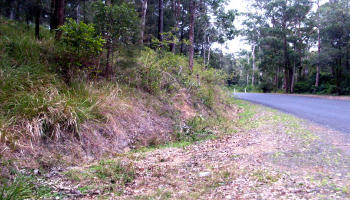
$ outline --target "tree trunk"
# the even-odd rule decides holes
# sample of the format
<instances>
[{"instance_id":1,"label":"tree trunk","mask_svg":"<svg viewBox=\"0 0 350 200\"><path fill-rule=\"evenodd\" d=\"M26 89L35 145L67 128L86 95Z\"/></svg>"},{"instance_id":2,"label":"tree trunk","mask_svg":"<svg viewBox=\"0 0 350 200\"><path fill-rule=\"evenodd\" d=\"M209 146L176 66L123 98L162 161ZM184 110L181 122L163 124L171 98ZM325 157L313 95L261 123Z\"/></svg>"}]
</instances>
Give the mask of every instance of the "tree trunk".
<instances>
[{"instance_id":1,"label":"tree trunk","mask_svg":"<svg viewBox=\"0 0 350 200\"><path fill-rule=\"evenodd\" d=\"M283 46L284 50L284 77L285 75L284 80L284 82L285 92L288 93L290 92L290 85L289 68L289 63L288 46L286 33L284 33L284 48ZM285 25L284 26L285 28Z\"/></svg>"},{"instance_id":2,"label":"tree trunk","mask_svg":"<svg viewBox=\"0 0 350 200\"><path fill-rule=\"evenodd\" d=\"M80 16L80 0L78 0L76 8L75 12L76 10L76 22L79 23L80 21L79 14Z\"/></svg>"},{"instance_id":3,"label":"tree trunk","mask_svg":"<svg viewBox=\"0 0 350 200\"><path fill-rule=\"evenodd\" d=\"M83 19L84 23L88 23L86 21L86 0L84 0L83 3Z\"/></svg>"},{"instance_id":4,"label":"tree trunk","mask_svg":"<svg viewBox=\"0 0 350 200\"><path fill-rule=\"evenodd\" d=\"M62 26L64 23L64 12L65 4L65 0L57 0L57 27ZM56 34L56 40L59 40L61 36L62 32L61 31L57 31Z\"/></svg>"},{"instance_id":5,"label":"tree trunk","mask_svg":"<svg viewBox=\"0 0 350 200\"><path fill-rule=\"evenodd\" d=\"M256 63L255 62L255 45L253 45L252 54L252 69L253 67L252 71L253 69L252 74L252 86L254 86L255 78Z\"/></svg>"},{"instance_id":6,"label":"tree trunk","mask_svg":"<svg viewBox=\"0 0 350 200\"><path fill-rule=\"evenodd\" d=\"M296 63L294 62L292 74L292 76L291 80L292 78L291 83L291 93L294 93L295 77L296 71Z\"/></svg>"},{"instance_id":7,"label":"tree trunk","mask_svg":"<svg viewBox=\"0 0 350 200\"><path fill-rule=\"evenodd\" d=\"M320 69L320 52L321 48L320 39L320 27L318 27L318 32L317 30L318 34L318 57L316 71L316 76L315 87L318 88L319 86ZM318 9L319 7L319 0L317 1Z\"/></svg>"},{"instance_id":8,"label":"tree trunk","mask_svg":"<svg viewBox=\"0 0 350 200\"><path fill-rule=\"evenodd\" d=\"M104 74L107 79L109 79L112 75L113 71L111 63L111 59L110 59L112 52L112 44L110 39L107 39L107 43L106 46L107 50L106 59L106 65Z\"/></svg>"},{"instance_id":9,"label":"tree trunk","mask_svg":"<svg viewBox=\"0 0 350 200\"><path fill-rule=\"evenodd\" d=\"M210 60L211 52L210 39L208 35L208 54L207 58L208 56L207 61L207 65L210 65Z\"/></svg>"},{"instance_id":10,"label":"tree trunk","mask_svg":"<svg viewBox=\"0 0 350 200\"><path fill-rule=\"evenodd\" d=\"M41 9L40 5L37 5L35 9L35 36L37 40L40 40L40 21L41 13Z\"/></svg>"},{"instance_id":11,"label":"tree trunk","mask_svg":"<svg viewBox=\"0 0 350 200\"><path fill-rule=\"evenodd\" d=\"M148 4L148 0L140 0L141 2L141 22L140 35L140 39L139 43L142 45L143 45L144 39L144 34L146 21L146 17Z\"/></svg>"},{"instance_id":12,"label":"tree trunk","mask_svg":"<svg viewBox=\"0 0 350 200\"><path fill-rule=\"evenodd\" d=\"M52 31L57 29L57 11L56 6L57 0L51 0L50 11L50 29L51 33Z\"/></svg>"},{"instance_id":13,"label":"tree trunk","mask_svg":"<svg viewBox=\"0 0 350 200\"><path fill-rule=\"evenodd\" d=\"M180 53L183 54L184 50L184 40L183 42L184 38L184 30L182 26L180 36L181 45L180 48Z\"/></svg>"},{"instance_id":14,"label":"tree trunk","mask_svg":"<svg viewBox=\"0 0 350 200\"><path fill-rule=\"evenodd\" d=\"M172 34L176 37L177 36L175 36L178 30L178 26L179 26L178 22L179 10L179 2L176 1L178 0L172 0L172 4L174 25L174 29ZM170 45L170 49L175 55L176 51L176 45L175 43L171 43Z\"/></svg>"},{"instance_id":15,"label":"tree trunk","mask_svg":"<svg viewBox=\"0 0 350 200\"><path fill-rule=\"evenodd\" d=\"M279 77L278 79L279 75L279 66L277 66L276 70L274 84L275 82L275 86L278 90L279 86Z\"/></svg>"},{"instance_id":16,"label":"tree trunk","mask_svg":"<svg viewBox=\"0 0 350 200\"><path fill-rule=\"evenodd\" d=\"M191 0L190 5L190 21L189 38L190 45L189 48L189 68L191 73L193 72L193 68L194 50L194 37L195 19L195 8L196 4L195 0Z\"/></svg>"},{"instance_id":17,"label":"tree trunk","mask_svg":"<svg viewBox=\"0 0 350 200\"><path fill-rule=\"evenodd\" d=\"M158 37L159 41L163 41L164 21L163 23L164 13L164 7L163 9L164 0L159 0L159 11L158 26Z\"/></svg>"},{"instance_id":18,"label":"tree trunk","mask_svg":"<svg viewBox=\"0 0 350 200\"><path fill-rule=\"evenodd\" d=\"M109 36L107 36L106 45L107 50L106 59L106 65L104 74L107 79L111 79L109 78L111 77L113 72L111 71L113 71L111 63L111 59L110 59L112 52L112 38ZM111 6L111 0L106 0L105 3L107 6Z\"/></svg>"}]
</instances>

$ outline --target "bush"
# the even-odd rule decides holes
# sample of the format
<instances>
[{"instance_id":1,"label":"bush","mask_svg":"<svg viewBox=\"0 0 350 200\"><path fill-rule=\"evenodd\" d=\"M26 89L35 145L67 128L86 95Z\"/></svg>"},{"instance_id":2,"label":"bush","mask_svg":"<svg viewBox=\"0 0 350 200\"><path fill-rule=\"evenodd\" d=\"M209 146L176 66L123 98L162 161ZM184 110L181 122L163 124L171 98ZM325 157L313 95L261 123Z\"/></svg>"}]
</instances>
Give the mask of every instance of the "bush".
<instances>
[{"instance_id":1,"label":"bush","mask_svg":"<svg viewBox=\"0 0 350 200\"><path fill-rule=\"evenodd\" d=\"M212 135L213 135L213 132L207 129L210 127L209 121L211 120L206 119L201 116L196 116L192 118L188 120L187 119L186 125L188 125L177 133L177 140L180 141L196 142L207 138Z\"/></svg>"},{"instance_id":2,"label":"bush","mask_svg":"<svg viewBox=\"0 0 350 200\"><path fill-rule=\"evenodd\" d=\"M260 87L261 91L264 93L268 93L272 92L274 88L273 87L271 83L269 83L263 82L265 83L261 83L259 87Z\"/></svg>"},{"instance_id":3,"label":"bush","mask_svg":"<svg viewBox=\"0 0 350 200\"><path fill-rule=\"evenodd\" d=\"M49 39L40 41L35 40L31 33L32 29L26 30L22 30L24 25L19 24L13 25L10 21L8 25L0 24L0 32L5 34L0 39L1 54L0 67L0 139L14 145L19 136L26 134L36 140L41 138L54 139L59 139L64 138L62 134L68 132L78 137L78 128L79 124L87 119L97 118L96 100L95 96L90 94L90 88L85 84L71 82L69 87L58 77L54 71L54 66L47 64L52 62L48 53L53 45L53 40ZM50 32L43 28L42 32Z\"/></svg>"},{"instance_id":4,"label":"bush","mask_svg":"<svg viewBox=\"0 0 350 200\"><path fill-rule=\"evenodd\" d=\"M57 50L59 59L62 66L62 71L65 76L69 76L69 74L72 70L75 71L79 68L85 67L85 69L95 69L96 59L98 55L102 52L102 48L105 42L105 41L101 36L97 34L93 25L91 24L86 24L83 22L77 23L72 19L68 19L68 21L62 26L58 29L63 33L60 41L59 41Z\"/></svg>"},{"instance_id":5,"label":"bush","mask_svg":"<svg viewBox=\"0 0 350 200\"><path fill-rule=\"evenodd\" d=\"M312 84L311 86L309 82L305 81L300 81L296 83L294 87L294 92L297 93L311 93L313 89L313 88Z\"/></svg>"},{"instance_id":6,"label":"bush","mask_svg":"<svg viewBox=\"0 0 350 200\"><path fill-rule=\"evenodd\" d=\"M91 24L86 24L83 22L77 23L72 19L68 19L65 24L58 29L62 32L62 37L59 43L63 49L64 53L69 55L72 57L76 57L80 59L83 58L87 59L100 53L105 42L105 41L101 36L97 34L93 25Z\"/></svg>"}]
</instances>

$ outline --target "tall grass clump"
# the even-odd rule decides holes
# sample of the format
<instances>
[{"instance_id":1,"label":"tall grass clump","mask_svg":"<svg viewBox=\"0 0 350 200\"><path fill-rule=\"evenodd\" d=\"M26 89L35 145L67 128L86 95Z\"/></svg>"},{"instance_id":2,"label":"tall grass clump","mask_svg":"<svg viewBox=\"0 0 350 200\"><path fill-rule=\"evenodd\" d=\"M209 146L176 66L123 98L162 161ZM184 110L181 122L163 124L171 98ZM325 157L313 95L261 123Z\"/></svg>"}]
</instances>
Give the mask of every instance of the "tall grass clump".
<instances>
[{"instance_id":1,"label":"tall grass clump","mask_svg":"<svg viewBox=\"0 0 350 200\"><path fill-rule=\"evenodd\" d=\"M31 199L34 187L34 186L28 178L22 176L18 176L10 183L11 182L0 183L0 200L18 200Z\"/></svg>"},{"instance_id":2,"label":"tall grass clump","mask_svg":"<svg viewBox=\"0 0 350 200\"><path fill-rule=\"evenodd\" d=\"M22 135L28 135L34 139L46 139L59 140L65 138L65 133L73 133L69 135L79 138L79 124L88 119L94 119L98 117L98 113L96 105L97 101L97 97L90 94L91 87L87 84L78 82L67 85L56 72L57 67L52 59L54 58L54 41L53 37L46 28L42 28L43 39L40 41L34 39L33 28L26 25L17 23L12 21L8 21L0 24L0 61L0 114L4 120L0 120L0 130L2 142L7 142Z\"/></svg>"}]
</instances>

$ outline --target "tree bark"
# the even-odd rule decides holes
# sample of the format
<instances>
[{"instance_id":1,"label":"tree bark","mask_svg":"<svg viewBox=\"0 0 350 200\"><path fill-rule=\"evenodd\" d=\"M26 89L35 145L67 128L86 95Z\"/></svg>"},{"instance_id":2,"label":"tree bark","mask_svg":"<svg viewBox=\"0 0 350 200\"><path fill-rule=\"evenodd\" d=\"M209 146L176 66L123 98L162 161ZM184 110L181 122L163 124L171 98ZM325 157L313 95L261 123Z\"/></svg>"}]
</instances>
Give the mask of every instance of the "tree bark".
<instances>
[{"instance_id":1,"label":"tree bark","mask_svg":"<svg viewBox=\"0 0 350 200\"><path fill-rule=\"evenodd\" d=\"M140 35L140 39L139 43L142 45L143 45L144 39L144 34L146 21L146 17L148 5L148 0L140 0L141 4L141 24Z\"/></svg>"},{"instance_id":2,"label":"tree bark","mask_svg":"<svg viewBox=\"0 0 350 200\"><path fill-rule=\"evenodd\" d=\"M279 66L277 66L276 70L274 84L275 82L275 86L278 90L279 86L279 77L278 79L280 71L279 68Z\"/></svg>"},{"instance_id":3,"label":"tree bark","mask_svg":"<svg viewBox=\"0 0 350 200\"><path fill-rule=\"evenodd\" d=\"M57 0L57 27L62 26L64 23L64 12L65 4L65 0ZM58 30L56 33L56 40L59 40L61 36L62 32Z\"/></svg>"},{"instance_id":4,"label":"tree bark","mask_svg":"<svg viewBox=\"0 0 350 200\"><path fill-rule=\"evenodd\" d=\"M41 11L41 7L40 5L36 5L35 10L35 36L37 40L40 40L40 23Z\"/></svg>"},{"instance_id":5,"label":"tree bark","mask_svg":"<svg viewBox=\"0 0 350 200\"><path fill-rule=\"evenodd\" d=\"M57 29L57 11L56 6L57 0L51 0L50 11L50 30L51 32Z\"/></svg>"},{"instance_id":6,"label":"tree bark","mask_svg":"<svg viewBox=\"0 0 350 200\"><path fill-rule=\"evenodd\" d=\"M173 17L174 19L174 27L173 27L174 29L172 34L176 37L177 36L175 36L178 30L178 26L179 26L178 22L179 10L179 2L176 0L172 0ZM171 52L176 53L176 45L174 42L170 44L170 48Z\"/></svg>"},{"instance_id":7,"label":"tree bark","mask_svg":"<svg viewBox=\"0 0 350 200\"><path fill-rule=\"evenodd\" d=\"M295 77L296 67L296 63L294 62L292 74L292 77L291 80L292 78L291 83L291 93L294 93Z\"/></svg>"},{"instance_id":8,"label":"tree bark","mask_svg":"<svg viewBox=\"0 0 350 200\"><path fill-rule=\"evenodd\" d=\"M113 71L111 63L111 59L110 59L112 52L112 41L110 37L111 36L107 36L106 45L107 50L106 59L106 65L105 69L104 74L107 79L111 79L110 78L112 75ZM107 6L111 6L111 0L106 0L105 3Z\"/></svg>"},{"instance_id":9,"label":"tree bark","mask_svg":"<svg viewBox=\"0 0 350 200\"><path fill-rule=\"evenodd\" d=\"M193 68L194 50L194 36L195 18L195 10L196 4L195 0L191 0L190 5L190 22L189 39L190 44L189 49L189 68L191 73L193 72Z\"/></svg>"},{"instance_id":10,"label":"tree bark","mask_svg":"<svg viewBox=\"0 0 350 200\"><path fill-rule=\"evenodd\" d=\"M159 0L159 11L158 26L158 37L159 41L163 41L163 37L164 25L163 19L164 17L164 10L163 6L164 4L164 0Z\"/></svg>"},{"instance_id":11,"label":"tree bark","mask_svg":"<svg viewBox=\"0 0 350 200\"><path fill-rule=\"evenodd\" d=\"M252 86L254 86L255 78L256 63L255 62L255 47L257 46L253 45L252 52L252 69L253 67L252 71L253 69L252 74Z\"/></svg>"},{"instance_id":12,"label":"tree bark","mask_svg":"<svg viewBox=\"0 0 350 200\"><path fill-rule=\"evenodd\" d=\"M211 52L210 39L208 35L208 54L207 58L208 56L207 61L207 65L210 65L210 60Z\"/></svg>"},{"instance_id":13,"label":"tree bark","mask_svg":"<svg viewBox=\"0 0 350 200\"><path fill-rule=\"evenodd\" d=\"M316 76L315 87L318 88L319 86L320 70L320 52L321 48L320 39L320 27L318 27L318 32L317 30L318 34L318 57L316 71ZM317 5L319 9L319 0L317 0ZM320 26L319 23L318 25Z\"/></svg>"},{"instance_id":14,"label":"tree bark","mask_svg":"<svg viewBox=\"0 0 350 200\"><path fill-rule=\"evenodd\" d=\"M284 39L283 37L284 43L283 47L284 55L284 83L285 91L286 93L290 93L290 86L289 67L289 63L288 46L286 33L284 33ZM284 31L285 29L285 24L284 26Z\"/></svg>"}]
</instances>

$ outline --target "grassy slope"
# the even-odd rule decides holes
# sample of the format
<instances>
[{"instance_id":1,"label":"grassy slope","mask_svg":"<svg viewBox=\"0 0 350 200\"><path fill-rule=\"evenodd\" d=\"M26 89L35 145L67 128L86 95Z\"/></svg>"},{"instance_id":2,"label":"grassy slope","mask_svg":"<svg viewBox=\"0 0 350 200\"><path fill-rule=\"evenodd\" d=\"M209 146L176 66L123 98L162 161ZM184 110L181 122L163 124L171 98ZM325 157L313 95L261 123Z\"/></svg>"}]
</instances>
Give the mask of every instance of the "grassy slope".
<instances>
[{"instance_id":1,"label":"grassy slope","mask_svg":"<svg viewBox=\"0 0 350 200\"><path fill-rule=\"evenodd\" d=\"M92 159L97 159L123 151L144 146L173 145L186 145L202 139L215 137L215 133L227 131L232 128L229 122L235 119L227 111L236 112L235 108L226 96L224 91L220 89L219 72L205 69L199 64L195 64L193 76L188 74L186 58L168 53L158 53L147 49L142 51L140 56L136 58L136 66L127 68L120 66L116 69L118 73L118 83L112 82L86 80L73 82L68 86L57 72L58 67L53 35L46 29L42 28L42 40L38 41L34 39L33 28L16 22L0 19L0 145L1 175L5 178L13 179L10 170L28 166L42 170L46 170L58 165L62 166L77 165ZM22 179L18 179L18 183L22 184ZM122 56L119 60L128 59Z\"/></svg>"}]
</instances>

